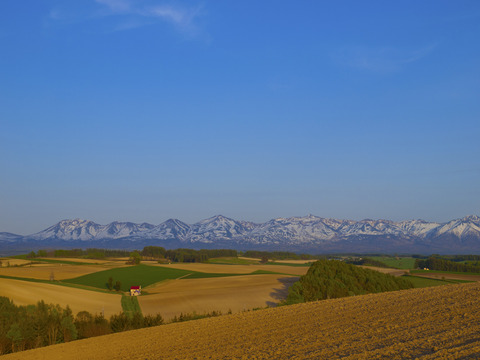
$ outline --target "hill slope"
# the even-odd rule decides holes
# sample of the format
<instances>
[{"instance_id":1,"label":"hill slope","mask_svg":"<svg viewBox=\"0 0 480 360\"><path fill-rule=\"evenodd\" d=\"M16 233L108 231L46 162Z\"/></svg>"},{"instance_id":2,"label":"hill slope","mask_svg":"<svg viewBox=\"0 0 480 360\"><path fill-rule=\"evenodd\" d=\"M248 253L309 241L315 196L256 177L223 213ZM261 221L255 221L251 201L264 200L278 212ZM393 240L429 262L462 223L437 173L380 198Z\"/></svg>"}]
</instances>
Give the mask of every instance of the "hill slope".
<instances>
[{"instance_id":1,"label":"hill slope","mask_svg":"<svg viewBox=\"0 0 480 360\"><path fill-rule=\"evenodd\" d=\"M414 358L423 359L454 358L477 358L480 354L480 311L479 282L459 285L451 285L422 289L415 289L321 301L250 312L138 330L68 343L4 356L5 359L39 360L44 359L170 359L236 358L279 359L295 358L308 359L357 358L396 359Z\"/></svg>"}]
</instances>

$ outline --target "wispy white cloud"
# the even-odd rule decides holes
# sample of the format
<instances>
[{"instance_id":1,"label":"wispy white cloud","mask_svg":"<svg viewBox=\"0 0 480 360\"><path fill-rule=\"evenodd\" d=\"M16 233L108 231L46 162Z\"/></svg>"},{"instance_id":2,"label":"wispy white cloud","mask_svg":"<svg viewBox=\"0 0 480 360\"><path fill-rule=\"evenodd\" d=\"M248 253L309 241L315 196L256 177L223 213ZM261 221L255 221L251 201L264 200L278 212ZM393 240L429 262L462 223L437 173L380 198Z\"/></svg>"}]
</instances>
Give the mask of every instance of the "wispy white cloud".
<instances>
[{"instance_id":1,"label":"wispy white cloud","mask_svg":"<svg viewBox=\"0 0 480 360\"><path fill-rule=\"evenodd\" d=\"M195 35L200 31L195 21L202 13L202 6L192 7L185 7L180 5L162 4L155 4L151 5L125 0L93 0L102 7L109 12L103 12L103 16L114 16L123 17L120 19L120 25L116 26L114 30L124 30L152 24L153 21L163 21L173 24L178 31L191 35Z\"/></svg>"},{"instance_id":2,"label":"wispy white cloud","mask_svg":"<svg viewBox=\"0 0 480 360\"><path fill-rule=\"evenodd\" d=\"M427 56L436 48L438 44L432 44L422 48L413 50L408 50L391 47L374 48L357 46L351 47L346 47L338 49L331 54L333 60L343 66L347 66L377 72L385 73L398 71L407 64L415 62Z\"/></svg>"},{"instance_id":3,"label":"wispy white cloud","mask_svg":"<svg viewBox=\"0 0 480 360\"><path fill-rule=\"evenodd\" d=\"M153 7L149 9L144 13L148 16L152 16L164 19L172 22L179 26L185 27L191 25L196 16L198 16L200 12L200 8L182 9L177 7L177 8L167 5L165 6L159 6Z\"/></svg>"}]
</instances>

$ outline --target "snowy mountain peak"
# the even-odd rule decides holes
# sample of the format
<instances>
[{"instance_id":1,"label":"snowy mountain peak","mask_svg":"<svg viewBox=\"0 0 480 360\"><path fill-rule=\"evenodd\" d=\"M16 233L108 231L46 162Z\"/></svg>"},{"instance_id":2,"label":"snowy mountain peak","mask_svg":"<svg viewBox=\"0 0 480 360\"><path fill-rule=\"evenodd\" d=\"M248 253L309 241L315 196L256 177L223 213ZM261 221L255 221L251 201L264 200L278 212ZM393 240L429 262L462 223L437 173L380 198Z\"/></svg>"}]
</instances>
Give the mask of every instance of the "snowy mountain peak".
<instances>
[{"instance_id":1,"label":"snowy mountain peak","mask_svg":"<svg viewBox=\"0 0 480 360\"><path fill-rule=\"evenodd\" d=\"M168 241L164 244L176 244L180 247L191 246L197 247L210 246L230 247L235 246L254 248L300 249L304 248L320 249L326 246L330 249L346 249L350 251L360 251L367 248L374 251L391 248L392 244L399 249L419 249L434 248L451 250L457 242L467 253L480 248L480 217L472 215L444 223L429 222L422 220L399 221L366 219L360 221L323 218L311 215L301 217L276 218L263 223L239 221L221 215L217 215L190 225L176 219L170 219L156 226L146 223L139 224L115 221L106 225L100 225L92 221L79 219L64 220L36 234L24 236L0 232L0 241L11 244L20 241L91 241L124 240L131 243L142 242L162 246L162 241Z\"/></svg>"}]
</instances>

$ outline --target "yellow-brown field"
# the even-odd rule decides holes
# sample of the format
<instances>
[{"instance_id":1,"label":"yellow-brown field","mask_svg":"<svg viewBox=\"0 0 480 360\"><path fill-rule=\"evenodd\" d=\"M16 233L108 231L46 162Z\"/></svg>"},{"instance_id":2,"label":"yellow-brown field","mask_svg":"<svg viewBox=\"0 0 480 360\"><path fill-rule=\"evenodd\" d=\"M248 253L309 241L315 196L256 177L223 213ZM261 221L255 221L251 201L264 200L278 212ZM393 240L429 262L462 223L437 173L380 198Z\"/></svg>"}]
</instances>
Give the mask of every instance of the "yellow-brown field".
<instances>
[{"instance_id":1,"label":"yellow-brown field","mask_svg":"<svg viewBox=\"0 0 480 360\"><path fill-rule=\"evenodd\" d=\"M226 314L229 310L235 312L274 305L287 296L287 286L296 281L299 277L290 277L282 275L242 275L237 276L214 278L170 280L145 288L148 293L153 295L140 296L138 300L143 313L152 315L160 313L166 321L181 313L196 313L200 314L213 311L220 311Z\"/></svg>"},{"instance_id":2,"label":"yellow-brown field","mask_svg":"<svg viewBox=\"0 0 480 360\"><path fill-rule=\"evenodd\" d=\"M306 274L308 267L297 267L285 265L258 265L254 264L250 265L225 265L219 264L197 263L176 263L174 264L156 264L156 266L168 267L171 268L209 273L243 274L247 274L259 270L273 272L298 276Z\"/></svg>"},{"instance_id":3,"label":"yellow-brown field","mask_svg":"<svg viewBox=\"0 0 480 360\"><path fill-rule=\"evenodd\" d=\"M480 355L480 283L468 283L344 298L255 311L168 325L93 338L9 355L5 359L39 360L46 359L258 359L429 359L477 359Z\"/></svg>"},{"instance_id":4,"label":"yellow-brown field","mask_svg":"<svg viewBox=\"0 0 480 360\"><path fill-rule=\"evenodd\" d=\"M12 258L0 258L0 260L2 263L0 267L7 267L8 265L12 266L25 265L30 263L32 261L28 260Z\"/></svg>"},{"instance_id":5,"label":"yellow-brown field","mask_svg":"<svg viewBox=\"0 0 480 360\"><path fill-rule=\"evenodd\" d=\"M60 261L64 261L73 262L84 263L99 264L103 264L115 262L114 260L104 259L94 259L74 258L61 258L55 257L55 259L53 260ZM43 258L39 258L40 261Z\"/></svg>"},{"instance_id":6,"label":"yellow-brown field","mask_svg":"<svg viewBox=\"0 0 480 360\"><path fill-rule=\"evenodd\" d=\"M120 296L115 294L103 293L49 284L0 278L0 296L10 297L16 305L24 305L35 304L42 299L46 303L58 304L65 308L68 304L72 310L74 314L84 310L99 314L103 311L106 317L111 315L120 313L122 310Z\"/></svg>"},{"instance_id":7,"label":"yellow-brown field","mask_svg":"<svg viewBox=\"0 0 480 360\"><path fill-rule=\"evenodd\" d=\"M290 264L296 264L298 265L303 264L307 264L317 261L315 260L275 260L276 262Z\"/></svg>"},{"instance_id":8,"label":"yellow-brown field","mask_svg":"<svg viewBox=\"0 0 480 360\"><path fill-rule=\"evenodd\" d=\"M84 275L104 270L107 268L95 265L79 265L57 264L35 264L30 266L0 268L0 275L46 280L50 280L52 272L55 280L60 280L73 278Z\"/></svg>"},{"instance_id":9,"label":"yellow-brown field","mask_svg":"<svg viewBox=\"0 0 480 360\"><path fill-rule=\"evenodd\" d=\"M389 274L395 276L401 276L410 271L408 270L391 268L383 268L379 267L367 266L360 265L360 267L377 271L382 273Z\"/></svg>"}]
</instances>

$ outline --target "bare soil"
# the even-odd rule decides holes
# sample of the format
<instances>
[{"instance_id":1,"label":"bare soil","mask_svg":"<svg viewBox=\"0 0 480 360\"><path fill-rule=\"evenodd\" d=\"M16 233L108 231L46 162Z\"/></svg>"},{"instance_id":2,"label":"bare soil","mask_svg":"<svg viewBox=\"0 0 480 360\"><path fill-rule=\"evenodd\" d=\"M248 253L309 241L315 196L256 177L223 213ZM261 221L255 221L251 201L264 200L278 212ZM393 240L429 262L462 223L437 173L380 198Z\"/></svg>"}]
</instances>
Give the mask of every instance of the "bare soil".
<instances>
[{"instance_id":1,"label":"bare soil","mask_svg":"<svg viewBox=\"0 0 480 360\"><path fill-rule=\"evenodd\" d=\"M39 360L46 359L246 359L420 359L478 359L480 355L480 283L468 283L343 298L255 311L168 325L93 338L4 356L5 359Z\"/></svg>"},{"instance_id":2,"label":"bare soil","mask_svg":"<svg viewBox=\"0 0 480 360\"><path fill-rule=\"evenodd\" d=\"M84 310L94 313L100 314L103 310L106 317L122 312L121 301L121 297L116 294L101 293L97 292L49 284L0 278L0 296L10 297L16 305L24 305L35 304L42 299L46 303L58 304L65 308L68 304L75 314Z\"/></svg>"},{"instance_id":3,"label":"bare soil","mask_svg":"<svg viewBox=\"0 0 480 360\"><path fill-rule=\"evenodd\" d=\"M2 263L2 265L0 267L7 267L8 265L12 266L19 265L23 265L28 264L32 261L28 260L12 258L0 258L0 260Z\"/></svg>"},{"instance_id":4,"label":"bare soil","mask_svg":"<svg viewBox=\"0 0 480 360\"><path fill-rule=\"evenodd\" d=\"M0 268L0 275L19 277L45 280L49 280L53 271L54 280L60 280L73 278L84 275L108 269L108 267L104 267L100 265L79 265L57 264L35 264L30 266L16 267L6 267Z\"/></svg>"},{"instance_id":5,"label":"bare soil","mask_svg":"<svg viewBox=\"0 0 480 360\"><path fill-rule=\"evenodd\" d=\"M285 299L287 295L287 288L299 278L280 275L241 275L229 277L197 279L180 279L166 281L143 289L151 295L140 296L138 300L143 313L152 315L160 313L166 321L181 313L193 313L202 314L214 311L220 311L225 314L230 310L236 312L257 308L264 308L268 306L274 306L281 300Z\"/></svg>"},{"instance_id":6,"label":"bare soil","mask_svg":"<svg viewBox=\"0 0 480 360\"><path fill-rule=\"evenodd\" d=\"M409 272L409 270L402 269L386 268L379 267L367 266L360 265L360 267L377 271L382 273L389 274L395 276L403 276L404 274Z\"/></svg>"}]
</instances>

